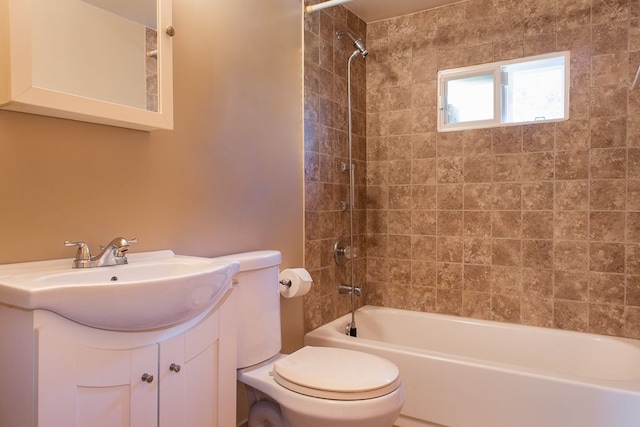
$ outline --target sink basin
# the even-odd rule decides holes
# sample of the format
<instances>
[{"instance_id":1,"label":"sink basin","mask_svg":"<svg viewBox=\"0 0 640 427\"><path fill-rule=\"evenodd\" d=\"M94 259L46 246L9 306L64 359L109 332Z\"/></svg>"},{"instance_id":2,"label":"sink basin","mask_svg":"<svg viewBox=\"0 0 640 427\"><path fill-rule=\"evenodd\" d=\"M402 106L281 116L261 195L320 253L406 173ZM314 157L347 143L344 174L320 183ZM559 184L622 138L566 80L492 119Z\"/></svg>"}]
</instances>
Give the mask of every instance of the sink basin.
<instances>
[{"instance_id":1,"label":"sink basin","mask_svg":"<svg viewBox=\"0 0 640 427\"><path fill-rule=\"evenodd\" d=\"M129 254L127 265L81 269L72 269L73 260L67 259L0 265L0 304L31 310L42 309L51 311L83 325L107 330L132 331L164 328L181 323L193 318L220 301L231 287L231 278L239 269L238 263L210 258L193 257L176 255L171 250Z\"/></svg>"}]
</instances>

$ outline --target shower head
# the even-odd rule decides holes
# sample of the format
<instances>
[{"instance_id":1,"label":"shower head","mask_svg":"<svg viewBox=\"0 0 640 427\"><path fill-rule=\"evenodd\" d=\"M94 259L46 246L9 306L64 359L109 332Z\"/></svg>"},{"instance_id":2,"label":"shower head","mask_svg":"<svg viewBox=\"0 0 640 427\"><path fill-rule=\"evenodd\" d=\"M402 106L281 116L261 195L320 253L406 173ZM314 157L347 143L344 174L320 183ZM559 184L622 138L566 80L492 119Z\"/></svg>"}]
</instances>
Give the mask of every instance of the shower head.
<instances>
[{"instance_id":1,"label":"shower head","mask_svg":"<svg viewBox=\"0 0 640 427\"><path fill-rule=\"evenodd\" d=\"M354 37L349 33L345 31L337 31L336 34L337 39L342 39L342 37L346 35L347 36L353 41L353 45L356 49L362 56L364 58L368 55L368 51L367 51L363 41L361 39L357 39Z\"/></svg>"},{"instance_id":2,"label":"shower head","mask_svg":"<svg viewBox=\"0 0 640 427\"><path fill-rule=\"evenodd\" d=\"M365 58L368 54L368 52L365 47L364 42L360 39L358 39L354 41L354 47L359 51L363 58Z\"/></svg>"}]
</instances>

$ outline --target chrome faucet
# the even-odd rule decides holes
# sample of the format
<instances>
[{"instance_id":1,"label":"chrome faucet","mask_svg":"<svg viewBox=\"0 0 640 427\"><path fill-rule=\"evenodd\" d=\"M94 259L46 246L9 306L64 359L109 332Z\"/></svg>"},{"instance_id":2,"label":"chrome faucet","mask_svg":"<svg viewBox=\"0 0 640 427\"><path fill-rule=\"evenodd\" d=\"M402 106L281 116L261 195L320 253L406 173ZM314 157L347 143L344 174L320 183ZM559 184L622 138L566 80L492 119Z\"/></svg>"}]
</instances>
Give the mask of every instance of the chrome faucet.
<instances>
[{"instance_id":1,"label":"chrome faucet","mask_svg":"<svg viewBox=\"0 0 640 427\"><path fill-rule=\"evenodd\" d=\"M128 263L125 253L129 250L131 243L138 243L138 238L128 240L122 237L116 237L107 246L101 246L101 253L92 258L90 252L88 245L83 241L75 242L65 241L65 246L70 247L76 246L78 247L73 265L74 268L86 268L101 267L119 265L123 265Z\"/></svg>"}]
</instances>

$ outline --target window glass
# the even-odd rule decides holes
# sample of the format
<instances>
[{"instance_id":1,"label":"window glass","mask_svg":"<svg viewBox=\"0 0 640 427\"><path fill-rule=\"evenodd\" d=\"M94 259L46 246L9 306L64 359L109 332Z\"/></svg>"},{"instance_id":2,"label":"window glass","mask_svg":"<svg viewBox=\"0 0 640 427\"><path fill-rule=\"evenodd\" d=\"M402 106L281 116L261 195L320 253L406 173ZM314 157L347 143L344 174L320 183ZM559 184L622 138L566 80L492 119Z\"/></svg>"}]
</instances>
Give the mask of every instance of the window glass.
<instances>
[{"instance_id":1,"label":"window glass","mask_svg":"<svg viewBox=\"0 0 640 427\"><path fill-rule=\"evenodd\" d=\"M439 101L438 106L438 131L457 130L499 126L518 123L527 123L568 119L568 111L569 51L519 59L441 71L438 74Z\"/></svg>"},{"instance_id":2,"label":"window glass","mask_svg":"<svg viewBox=\"0 0 640 427\"><path fill-rule=\"evenodd\" d=\"M486 120L494 119L494 75L490 73L470 77L466 77L449 80L446 83L445 94L446 104L445 108L447 115L445 119L446 123L455 123Z\"/></svg>"},{"instance_id":3,"label":"window glass","mask_svg":"<svg viewBox=\"0 0 640 427\"><path fill-rule=\"evenodd\" d=\"M506 102L504 123L527 122L556 119L562 119L564 115L564 57L546 59L504 66L503 71L506 75L507 85Z\"/></svg>"}]
</instances>

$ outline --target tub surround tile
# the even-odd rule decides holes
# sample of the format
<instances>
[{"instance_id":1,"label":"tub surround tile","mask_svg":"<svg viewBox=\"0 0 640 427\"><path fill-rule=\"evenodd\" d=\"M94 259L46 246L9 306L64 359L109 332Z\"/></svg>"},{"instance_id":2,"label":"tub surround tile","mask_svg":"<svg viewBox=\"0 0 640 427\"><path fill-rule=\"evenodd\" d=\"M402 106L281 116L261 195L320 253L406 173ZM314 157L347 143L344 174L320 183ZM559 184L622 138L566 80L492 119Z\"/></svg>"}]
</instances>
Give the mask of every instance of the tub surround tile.
<instances>
[{"instance_id":1,"label":"tub surround tile","mask_svg":"<svg viewBox=\"0 0 640 427\"><path fill-rule=\"evenodd\" d=\"M590 152L590 171L592 179L623 179L626 177L627 163L627 151L623 148L606 148L602 149L592 149Z\"/></svg>"},{"instance_id":2,"label":"tub surround tile","mask_svg":"<svg viewBox=\"0 0 640 427\"><path fill-rule=\"evenodd\" d=\"M626 249L626 266L627 270L626 270L628 274L640 274L640 245L636 244L627 244Z\"/></svg>"},{"instance_id":3,"label":"tub surround tile","mask_svg":"<svg viewBox=\"0 0 640 427\"><path fill-rule=\"evenodd\" d=\"M556 271L554 277L554 297L558 299L578 301L587 301L588 297L588 278L589 276L587 272L575 271Z\"/></svg>"},{"instance_id":4,"label":"tub surround tile","mask_svg":"<svg viewBox=\"0 0 640 427\"><path fill-rule=\"evenodd\" d=\"M492 209L497 210L517 210L521 208L521 200L522 184L518 183L494 183L491 185L492 199Z\"/></svg>"},{"instance_id":5,"label":"tub surround tile","mask_svg":"<svg viewBox=\"0 0 640 427\"><path fill-rule=\"evenodd\" d=\"M465 264L477 264L490 265L492 258L492 241L488 238L467 238L464 238L463 259Z\"/></svg>"},{"instance_id":6,"label":"tub surround tile","mask_svg":"<svg viewBox=\"0 0 640 427\"><path fill-rule=\"evenodd\" d=\"M435 261L436 257L437 241L435 236L431 236L413 235L411 237L412 259L420 260L424 260Z\"/></svg>"},{"instance_id":7,"label":"tub surround tile","mask_svg":"<svg viewBox=\"0 0 640 427\"><path fill-rule=\"evenodd\" d=\"M588 149L590 145L590 139L593 132L590 121L577 119L570 117L570 119L556 124L556 145L555 149L560 151L581 150Z\"/></svg>"},{"instance_id":8,"label":"tub surround tile","mask_svg":"<svg viewBox=\"0 0 640 427\"><path fill-rule=\"evenodd\" d=\"M437 206L438 210L461 210L465 204L464 193L466 187L461 184L445 184L437 186Z\"/></svg>"},{"instance_id":9,"label":"tub surround tile","mask_svg":"<svg viewBox=\"0 0 640 427\"><path fill-rule=\"evenodd\" d=\"M408 291L409 291L406 306L401 308L417 311L424 311L433 312L436 308L436 292L435 288L420 286L411 286Z\"/></svg>"},{"instance_id":10,"label":"tub surround tile","mask_svg":"<svg viewBox=\"0 0 640 427\"><path fill-rule=\"evenodd\" d=\"M497 238L508 238L515 239L521 237L522 221L522 213L519 211L492 211L492 237Z\"/></svg>"},{"instance_id":11,"label":"tub surround tile","mask_svg":"<svg viewBox=\"0 0 640 427\"><path fill-rule=\"evenodd\" d=\"M554 327L560 329L571 330L579 332L586 332L588 329L588 303L560 300L555 299L554 302Z\"/></svg>"},{"instance_id":12,"label":"tub surround tile","mask_svg":"<svg viewBox=\"0 0 640 427\"><path fill-rule=\"evenodd\" d=\"M553 240L527 240L522 241L522 267L549 268L553 267Z\"/></svg>"},{"instance_id":13,"label":"tub surround tile","mask_svg":"<svg viewBox=\"0 0 640 427\"><path fill-rule=\"evenodd\" d=\"M589 192L589 182L585 180L579 180L575 181L555 181L554 208L557 210L588 210L589 204L589 200L588 196Z\"/></svg>"},{"instance_id":14,"label":"tub surround tile","mask_svg":"<svg viewBox=\"0 0 640 427\"><path fill-rule=\"evenodd\" d=\"M624 306L618 305L589 304L589 331L598 334L620 336L624 334Z\"/></svg>"},{"instance_id":15,"label":"tub surround tile","mask_svg":"<svg viewBox=\"0 0 640 427\"><path fill-rule=\"evenodd\" d=\"M522 181L542 181L554 179L554 164L555 160L553 152L542 152L538 153L526 153L522 155Z\"/></svg>"},{"instance_id":16,"label":"tub surround tile","mask_svg":"<svg viewBox=\"0 0 640 427\"><path fill-rule=\"evenodd\" d=\"M521 323L526 325L542 327L553 327L553 300L549 298L530 297L524 296L521 301Z\"/></svg>"},{"instance_id":17,"label":"tub surround tile","mask_svg":"<svg viewBox=\"0 0 640 427\"><path fill-rule=\"evenodd\" d=\"M624 115L623 117L609 118L594 118L591 122L591 148L602 148L623 147L627 145L627 119Z\"/></svg>"},{"instance_id":18,"label":"tub surround tile","mask_svg":"<svg viewBox=\"0 0 640 427\"><path fill-rule=\"evenodd\" d=\"M436 312L443 314L455 315L459 316L462 315L462 296L463 292L461 290L451 289L437 289L436 296Z\"/></svg>"},{"instance_id":19,"label":"tub surround tile","mask_svg":"<svg viewBox=\"0 0 640 427\"><path fill-rule=\"evenodd\" d=\"M347 152L346 87L346 63L338 58L347 57L351 52L351 46L335 38L335 29L347 29L358 37L366 38L366 27L362 21L342 8L306 15L304 21L305 97L305 265L316 282L310 293L304 297L305 329L309 330L348 311L349 299L337 295L337 282L348 283L344 269L336 268L331 253L335 239L348 229L348 215L340 210L340 200L348 200L347 175L340 170L340 163L346 161ZM363 63L354 65L354 159L357 180L355 217L358 222L356 241L362 253L366 253L364 232L384 229L385 237L379 239L378 254L388 251L389 240L386 234L389 228L389 216L386 211L389 201L404 201L405 194L400 190L389 195L389 165L380 163L378 167L367 168L365 162L367 155L365 133L387 135L392 122L390 115L381 116L371 127L366 124L366 100L380 103L380 110L387 112L382 96L377 99L364 90L365 68ZM355 263L356 280L362 287L369 277L382 281L388 280L388 259L381 258L377 268L368 269L364 258ZM387 142L381 139L377 147L383 152L375 154L386 161ZM365 215L366 206L380 208L377 215ZM370 196L365 195L367 182L376 186ZM398 169L393 169L392 178L399 178ZM399 247L401 239L394 239L391 244Z\"/></svg>"},{"instance_id":20,"label":"tub surround tile","mask_svg":"<svg viewBox=\"0 0 640 427\"><path fill-rule=\"evenodd\" d=\"M589 251L590 253L590 271L596 271L614 273L625 273L625 246L621 243L591 243Z\"/></svg>"},{"instance_id":21,"label":"tub surround tile","mask_svg":"<svg viewBox=\"0 0 640 427\"><path fill-rule=\"evenodd\" d=\"M640 241L640 212L628 212L626 216L626 237L628 242L639 243Z\"/></svg>"},{"instance_id":22,"label":"tub surround tile","mask_svg":"<svg viewBox=\"0 0 640 427\"><path fill-rule=\"evenodd\" d=\"M589 217L589 221L590 239L596 241L619 242L624 242L625 238L625 212L592 211Z\"/></svg>"},{"instance_id":23,"label":"tub surround tile","mask_svg":"<svg viewBox=\"0 0 640 427\"><path fill-rule=\"evenodd\" d=\"M491 291L491 267L487 265L474 265L464 264L464 276L463 287L465 291L483 292L487 293ZM640 289L639 291L639 297L640 295Z\"/></svg>"},{"instance_id":24,"label":"tub surround tile","mask_svg":"<svg viewBox=\"0 0 640 427\"><path fill-rule=\"evenodd\" d=\"M304 300L305 330L325 323L349 310L349 298L337 295L336 281L347 280L345 270L334 266L331 254L334 238L347 232L348 220L338 204L348 198L347 177L339 168L347 155L346 64L352 45L334 39L334 30L344 28L365 39L370 53L366 61L354 61L354 117L357 194L358 241L366 255L356 265L358 281L367 291L358 302L555 328L640 338L640 118L640 92L628 90L640 61L640 7L636 1L582 0L509 1L467 0L449 6L366 24L340 6L305 17L305 111L305 262L317 284ZM437 70L570 49L570 117L568 121L441 133L436 132Z\"/></svg>"},{"instance_id":25,"label":"tub surround tile","mask_svg":"<svg viewBox=\"0 0 640 427\"><path fill-rule=\"evenodd\" d=\"M554 186L553 182L542 181L540 182L524 182L521 187L522 195L522 209L527 210L550 210L554 208Z\"/></svg>"},{"instance_id":26,"label":"tub surround tile","mask_svg":"<svg viewBox=\"0 0 640 427\"><path fill-rule=\"evenodd\" d=\"M555 177L560 180L570 180L587 179L589 176L589 152L585 150L574 150L572 151L565 151L557 152L555 159Z\"/></svg>"},{"instance_id":27,"label":"tub surround tile","mask_svg":"<svg viewBox=\"0 0 640 427\"><path fill-rule=\"evenodd\" d=\"M403 259L397 259L391 258L388 265L389 269L389 280L391 284L411 284L411 261Z\"/></svg>"},{"instance_id":28,"label":"tub surround tile","mask_svg":"<svg viewBox=\"0 0 640 427\"><path fill-rule=\"evenodd\" d=\"M526 125L522 127L523 146L522 147L524 152L540 152L553 151L555 145L556 125L552 123L542 123L537 125ZM548 52L553 50L547 50Z\"/></svg>"},{"instance_id":29,"label":"tub surround tile","mask_svg":"<svg viewBox=\"0 0 640 427\"><path fill-rule=\"evenodd\" d=\"M484 184L465 184L463 188L463 204L465 210L487 210L491 209L492 201L492 185L488 183ZM638 188L639 199L638 203L640 204L640 185L639 183Z\"/></svg>"},{"instance_id":30,"label":"tub surround tile","mask_svg":"<svg viewBox=\"0 0 640 427\"><path fill-rule=\"evenodd\" d=\"M625 301L625 275L621 274L614 274L594 272L590 272L589 281L589 287L588 298L590 302L601 304L609 304L624 305ZM634 276L628 276L631 286L627 285L627 304L631 305L635 298L634 291L636 289Z\"/></svg>"},{"instance_id":31,"label":"tub surround tile","mask_svg":"<svg viewBox=\"0 0 640 427\"><path fill-rule=\"evenodd\" d=\"M426 287L435 288L437 285L438 275L437 263L426 261L417 261L413 260L411 264L411 282L413 287Z\"/></svg>"},{"instance_id":32,"label":"tub surround tile","mask_svg":"<svg viewBox=\"0 0 640 427\"><path fill-rule=\"evenodd\" d=\"M554 215L553 211L522 211L522 237L526 239L552 239L554 235Z\"/></svg>"},{"instance_id":33,"label":"tub surround tile","mask_svg":"<svg viewBox=\"0 0 640 427\"><path fill-rule=\"evenodd\" d=\"M463 167L464 167L463 178L465 183L484 182L491 182L492 172L491 156L485 156L481 155L479 156L465 157Z\"/></svg>"},{"instance_id":34,"label":"tub surround tile","mask_svg":"<svg viewBox=\"0 0 640 427\"><path fill-rule=\"evenodd\" d=\"M511 266L521 266L522 262L521 261L522 256L521 251L521 241L513 239L492 239L492 265Z\"/></svg>"},{"instance_id":35,"label":"tub surround tile","mask_svg":"<svg viewBox=\"0 0 640 427\"><path fill-rule=\"evenodd\" d=\"M588 242L580 241L556 241L554 248L554 269L559 270L588 270L589 260L588 254L589 248Z\"/></svg>"},{"instance_id":36,"label":"tub surround tile","mask_svg":"<svg viewBox=\"0 0 640 427\"><path fill-rule=\"evenodd\" d=\"M496 265L491 266L491 290L492 294L510 294L517 295L521 293L521 273L520 269L513 267L508 267Z\"/></svg>"},{"instance_id":37,"label":"tub surround tile","mask_svg":"<svg viewBox=\"0 0 640 427\"><path fill-rule=\"evenodd\" d=\"M520 296L516 295L494 295L491 296L491 306L492 320L505 322L516 323L520 322L521 315L520 314L521 309Z\"/></svg>"},{"instance_id":38,"label":"tub surround tile","mask_svg":"<svg viewBox=\"0 0 640 427\"><path fill-rule=\"evenodd\" d=\"M492 318L491 311L491 295L486 293L476 292L464 291L462 295L462 315L467 317L486 320L490 320Z\"/></svg>"},{"instance_id":39,"label":"tub surround tile","mask_svg":"<svg viewBox=\"0 0 640 427\"><path fill-rule=\"evenodd\" d=\"M495 182L517 182L522 181L522 154L507 154L505 155L497 155L492 157L492 173L491 180Z\"/></svg>"},{"instance_id":40,"label":"tub surround tile","mask_svg":"<svg viewBox=\"0 0 640 427\"><path fill-rule=\"evenodd\" d=\"M623 180L590 180L590 208L594 210L617 210L624 211L626 207L627 189L627 183ZM633 193L633 188L629 188Z\"/></svg>"},{"instance_id":41,"label":"tub surround tile","mask_svg":"<svg viewBox=\"0 0 640 427\"><path fill-rule=\"evenodd\" d=\"M553 297L554 287L554 271L550 269L530 268L524 268L522 271L522 292L525 297L530 297L534 299L549 299Z\"/></svg>"},{"instance_id":42,"label":"tub surround tile","mask_svg":"<svg viewBox=\"0 0 640 427\"><path fill-rule=\"evenodd\" d=\"M463 213L463 235L467 237L490 238L492 233L491 212L489 211L475 211L465 210Z\"/></svg>"}]
</instances>

